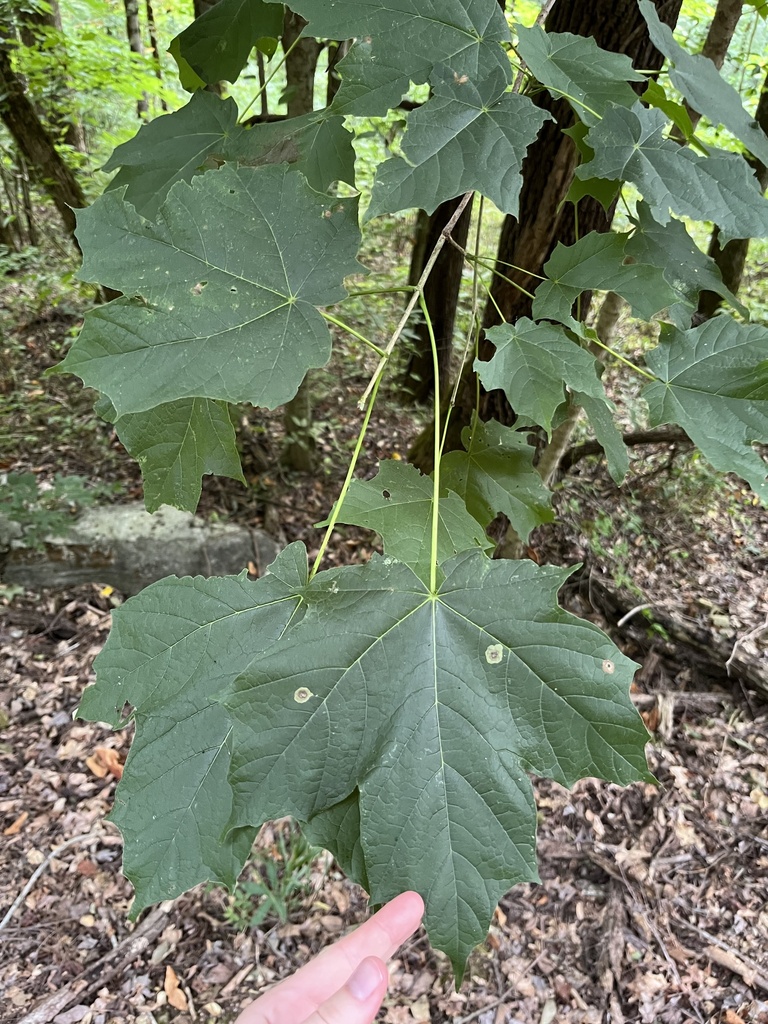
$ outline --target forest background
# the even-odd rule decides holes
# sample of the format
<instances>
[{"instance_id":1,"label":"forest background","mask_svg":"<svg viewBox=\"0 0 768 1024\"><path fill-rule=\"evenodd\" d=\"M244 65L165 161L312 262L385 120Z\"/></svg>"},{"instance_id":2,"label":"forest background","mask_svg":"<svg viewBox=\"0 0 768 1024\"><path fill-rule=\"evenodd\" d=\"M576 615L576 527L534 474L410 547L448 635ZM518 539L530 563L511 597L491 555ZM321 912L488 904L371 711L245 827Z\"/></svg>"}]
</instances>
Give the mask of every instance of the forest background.
<instances>
[{"instance_id":1,"label":"forest background","mask_svg":"<svg viewBox=\"0 0 768 1024\"><path fill-rule=\"evenodd\" d=\"M764 690L765 518L753 491L738 478L715 475L680 430L650 431L635 395L609 366L608 385L633 453L631 474L621 489L613 483L596 451L594 440L579 422L566 436L553 482L556 481L557 526L540 526L522 552L540 562L586 565L571 591L568 606L614 629L627 653L644 663L637 701L651 730L663 730L658 758L703 780L715 740L723 744L715 760L730 810L747 823L755 866L730 913L746 945L735 951L730 937L717 940L722 906L690 921L682 962L666 933L659 944L637 934L648 910L625 870L613 871L601 842L588 845L590 870L609 887L595 896L594 918L611 924L613 947L602 950L599 971L586 971L578 894L568 895L567 864L552 860L562 907L573 906L573 926L556 940L569 946L563 969L531 969L554 958L523 944L514 953L500 913L498 965L476 966L471 994L455 998L436 953L412 950L387 1019L542 1019L553 1005L586 1014L580 1003L617 1013L657 1013L661 1005L706 1015L708 1004L719 1012L757 1013L764 960L747 940L765 924L749 910L760 904L760 836L764 836L765 769L760 769ZM71 379L42 379L42 371L66 354L84 309L107 296L77 280L70 210L101 194L110 176L103 169L115 147L131 138L138 122L181 107L186 99L164 46L187 24L193 11L114 4L3 5L2 404L5 503L31 536L41 536L93 501L142 497L142 485L110 426L93 417L92 398ZM282 541L305 540L312 555L319 543L312 525L328 514L358 434L355 406L375 364L370 354L340 339L330 367L313 373L285 412L237 411L238 447L248 483L205 481L200 510L209 516L262 524ZM12 653L8 678L27 677L27 690L8 696L7 752L16 757L28 740L9 731L46 715L44 731L55 748L57 762L71 781L73 765L87 766L70 784L105 805L117 769L95 750L124 750L122 738L96 742L94 731L53 722L60 708L72 709L71 674L81 690L89 669L75 655L85 631L93 655L96 631L120 599L109 587L38 597L12 585L3 589L9 629L31 648ZM253 879L234 897L205 893L248 938L215 960L236 968L216 990L216 980L203 987L213 1018L222 1010L214 997L242 972L236 957L272 939L276 966L261 974L261 983L309 953L305 940L314 918L314 942L324 927L334 929L356 905L328 862L315 860L300 836L287 826L267 830L249 870ZM432 354L425 361L424 324L413 324L398 377L385 388L360 465L365 478L382 455L430 468L419 436L429 438ZM618 830L604 844L698 859L710 869L721 835L696 840L685 812L665 820L650 790L629 810L607 810L623 798L611 787L586 789L575 805L552 784L553 821L569 829L573 806L599 837L603 814L636 815L634 841ZM395 287L415 279L435 236L435 219L409 213L381 217L367 225L362 260ZM730 5L733 31L723 73L755 112L766 72L766 23L760 5ZM188 1012L195 988L192 962L165 964L167 952L149 961L148 982L108 995L154 1014L164 1003ZM441 271L440 282L456 280L456 309L433 307L434 323L441 315L443 392L458 371L477 284L461 258ZM406 109L356 122L357 184L368 202L375 166L387 152L400 152ZM640 363L651 339L611 293L601 308L600 337ZM402 296L362 296L344 309L364 337L385 337L402 310ZM753 242L743 281L726 278L759 322L767 317L764 241ZM296 81L291 85L281 67L256 102L257 118L299 114L307 107ZM38 644L53 640L78 662L77 670L54 673L60 691L40 697L28 666L46 662ZM73 939L77 952L62 974L62 963L14 984L20 1014L31 993L40 998L55 977L76 980L90 948ZM677 24L677 37L692 51L700 51L715 13L712 4L685 3ZM368 555L372 534L354 527L342 528L328 549L332 565ZM274 64L257 53L229 93L244 111ZM38 847L23 812L17 814L19 774L4 804L6 833L15 847L25 836ZM314 93L317 101L333 87L333 46L315 47ZM723 751L747 750L736 793L730 793ZM692 937L704 948L708 974L682 980L676 963L697 963ZM503 216L491 210L482 224L483 251L493 252ZM184 923L169 924L156 947L178 951ZM542 12L538 4L515 4L509 15L531 25ZM698 133L704 143L730 146L717 125L701 124ZM56 834L48 810L33 815L43 836ZM683 769L678 742L702 744ZM649 976L636 965L659 955L664 964ZM708 247L708 228L689 226L702 250ZM82 902L67 928L94 917ZM530 901L521 916L540 913L534 893L516 898ZM651 843L643 829L655 814L660 833ZM724 664L740 637L741 667ZM411 106L427 98L423 86L408 94ZM75 1002L84 1008L82 1018L112 1011ZM80 854L67 868L100 863ZM736 698L717 688L737 681ZM502 545L509 538L498 522L496 538ZM55 633L64 618L69 637ZM491 288L492 270L481 268Z\"/></svg>"}]
</instances>

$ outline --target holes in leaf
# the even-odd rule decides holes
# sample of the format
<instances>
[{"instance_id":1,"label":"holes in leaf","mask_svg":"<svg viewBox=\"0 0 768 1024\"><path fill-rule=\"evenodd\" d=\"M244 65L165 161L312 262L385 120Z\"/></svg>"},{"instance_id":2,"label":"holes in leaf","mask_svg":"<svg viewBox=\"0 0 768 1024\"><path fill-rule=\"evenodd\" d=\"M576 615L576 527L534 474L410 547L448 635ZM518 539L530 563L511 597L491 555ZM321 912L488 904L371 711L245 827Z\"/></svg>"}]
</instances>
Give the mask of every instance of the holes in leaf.
<instances>
[{"instance_id":1,"label":"holes in leaf","mask_svg":"<svg viewBox=\"0 0 768 1024\"><path fill-rule=\"evenodd\" d=\"M194 295L200 295L209 282L206 281L201 281L196 283L191 290Z\"/></svg>"},{"instance_id":2,"label":"holes in leaf","mask_svg":"<svg viewBox=\"0 0 768 1024\"><path fill-rule=\"evenodd\" d=\"M233 293L237 293L237 289L235 286L231 286L230 288L230 292Z\"/></svg>"},{"instance_id":3,"label":"holes in leaf","mask_svg":"<svg viewBox=\"0 0 768 1024\"><path fill-rule=\"evenodd\" d=\"M385 489L382 492L382 496L387 500L391 500L391 493L389 490Z\"/></svg>"}]
</instances>

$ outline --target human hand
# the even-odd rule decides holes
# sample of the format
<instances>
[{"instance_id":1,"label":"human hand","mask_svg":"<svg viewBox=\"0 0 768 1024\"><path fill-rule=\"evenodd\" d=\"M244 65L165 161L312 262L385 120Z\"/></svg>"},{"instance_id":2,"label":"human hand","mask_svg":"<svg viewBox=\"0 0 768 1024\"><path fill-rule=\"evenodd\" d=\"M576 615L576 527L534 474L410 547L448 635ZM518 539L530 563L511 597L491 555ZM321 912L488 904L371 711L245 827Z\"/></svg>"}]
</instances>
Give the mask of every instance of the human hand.
<instances>
[{"instance_id":1,"label":"human hand","mask_svg":"<svg viewBox=\"0 0 768 1024\"><path fill-rule=\"evenodd\" d=\"M249 1005L237 1019L236 1024L372 1024L387 988L388 974L385 962L419 925L424 909L422 898L416 892L405 892L390 902L359 928L322 952L293 975L276 985Z\"/></svg>"}]
</instances>

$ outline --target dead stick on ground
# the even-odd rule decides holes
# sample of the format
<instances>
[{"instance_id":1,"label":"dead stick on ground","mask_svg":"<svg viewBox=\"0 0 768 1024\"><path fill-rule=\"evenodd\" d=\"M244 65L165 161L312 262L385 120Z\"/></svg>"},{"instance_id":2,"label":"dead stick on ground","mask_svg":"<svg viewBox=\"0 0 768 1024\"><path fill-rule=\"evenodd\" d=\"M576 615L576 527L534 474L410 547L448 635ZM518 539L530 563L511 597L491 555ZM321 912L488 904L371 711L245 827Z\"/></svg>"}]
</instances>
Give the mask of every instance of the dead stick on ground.
<instances>
[{"instance_id":1,"label":"dead stick on ground","mask_svg":"<svg viewBox=\"0 0 768 1024\"><path fill-rule=\"evenodd\" d=\"M58 855L68 848L79 843L95 842L102 838L105 833L99 832L78 835L71 838L53 849L41 864L36 869L5 915L0 923L0 932L5 928L31 891L39 878Z\"/></svg>"}]
</instances>

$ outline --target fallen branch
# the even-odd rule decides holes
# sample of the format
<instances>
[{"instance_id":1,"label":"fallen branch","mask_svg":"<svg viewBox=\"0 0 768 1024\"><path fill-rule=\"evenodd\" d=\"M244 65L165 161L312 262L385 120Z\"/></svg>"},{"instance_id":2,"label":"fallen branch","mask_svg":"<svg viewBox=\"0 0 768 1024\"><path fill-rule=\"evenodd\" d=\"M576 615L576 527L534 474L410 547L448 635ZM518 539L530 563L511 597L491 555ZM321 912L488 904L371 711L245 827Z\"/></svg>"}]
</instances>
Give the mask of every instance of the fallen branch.
<instances>
[{"instance_id":1,"label":"fallen branch","mask_svg":"<svg viewBox=\"0 0 768 1024\"><path fill-rule=\"evenodd\" d=\"M623 442L629 447L654 444L670 444L684 443L689 445L693 443L685 431L680 428L672 426L662 427L644 431L629 432L622 435ZM564 453L558 467L561 474L566 472L570 469L579 461L588 456L602 454L604 450L602 445L595 439L572 447Z\"/></svg>"}]
</instances>

